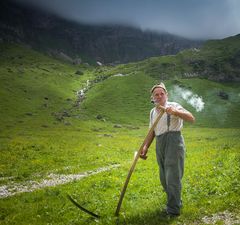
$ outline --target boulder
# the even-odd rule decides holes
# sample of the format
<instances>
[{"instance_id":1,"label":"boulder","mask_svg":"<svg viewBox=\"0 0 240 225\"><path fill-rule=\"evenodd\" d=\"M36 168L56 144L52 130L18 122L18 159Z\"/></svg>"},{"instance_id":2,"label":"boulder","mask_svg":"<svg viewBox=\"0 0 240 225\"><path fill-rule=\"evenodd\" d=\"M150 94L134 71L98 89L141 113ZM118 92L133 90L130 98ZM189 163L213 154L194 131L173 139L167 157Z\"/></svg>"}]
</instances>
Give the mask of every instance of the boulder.
<instances>
[{"instance_id":1,"label":"boulder","mask_svg":"<svg viewBox=\"0 0 240 225\"><path fill-rule=\"evenodd\" d=\"M224 91L220 91L219 90L218 95L221 99L228 100L229 99L229 95L225 92Z\"/></svg>"}]
</instances>

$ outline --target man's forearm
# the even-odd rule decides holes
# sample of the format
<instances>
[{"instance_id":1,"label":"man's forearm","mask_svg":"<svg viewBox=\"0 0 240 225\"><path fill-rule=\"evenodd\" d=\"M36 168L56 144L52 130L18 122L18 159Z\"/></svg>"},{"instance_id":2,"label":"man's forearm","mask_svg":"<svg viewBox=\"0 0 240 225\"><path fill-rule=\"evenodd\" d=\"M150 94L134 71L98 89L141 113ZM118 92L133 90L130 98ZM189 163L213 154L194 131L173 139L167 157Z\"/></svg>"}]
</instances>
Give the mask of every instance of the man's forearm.
<instances>
[{"instance_id":1,"label":"man's forearm","mask_svg":"<svg viewBox=\"0 0 240 225\"><path fill-rule=\"evenodd\" d=\"M146 141L145 145L148 149L149 148L155 136L155 132L153 131L149 136L149 137Z\"/></svg>"},{"instance_id":2,"label":"man's forearm","mask_svg":"<svg viewBox=\"0 0 240 225\"><path fill-rule=\"evenodd\" d=\"M192 122L196 121L195 120L194 116L189 112L187 111L183 111L177 110L174 114L174 115L179 117L185 121Z\"/></svg>"}]
</instances>

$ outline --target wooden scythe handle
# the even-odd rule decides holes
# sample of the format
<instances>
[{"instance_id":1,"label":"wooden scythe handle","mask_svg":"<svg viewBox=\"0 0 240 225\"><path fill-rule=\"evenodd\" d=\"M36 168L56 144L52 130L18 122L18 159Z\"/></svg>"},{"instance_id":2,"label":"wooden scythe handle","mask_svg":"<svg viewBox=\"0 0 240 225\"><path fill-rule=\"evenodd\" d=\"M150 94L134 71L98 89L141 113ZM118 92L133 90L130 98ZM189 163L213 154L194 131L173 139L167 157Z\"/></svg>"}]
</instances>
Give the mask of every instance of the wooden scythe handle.
<instances>
[{"instance_id":1,"label":"wooden scythe handle","mask_svg":"<svg viewBox=\"0 0 240 225\"><path fill-rule=\"evenodd\" d=\"M154 130L160 119L164 113L165 112L165 108L164 107L159 105L160 106L156 106L161 109L161 111L157 117L153 124L149 130L147 135L144 140L136 155L128 173L126 180L122 189L118 204L115 212L115 216L118 216L125 193L131 176L133 172L140 155L141 152L145 144L149 139L151 135Z\"/></svg>"}]
</instances>

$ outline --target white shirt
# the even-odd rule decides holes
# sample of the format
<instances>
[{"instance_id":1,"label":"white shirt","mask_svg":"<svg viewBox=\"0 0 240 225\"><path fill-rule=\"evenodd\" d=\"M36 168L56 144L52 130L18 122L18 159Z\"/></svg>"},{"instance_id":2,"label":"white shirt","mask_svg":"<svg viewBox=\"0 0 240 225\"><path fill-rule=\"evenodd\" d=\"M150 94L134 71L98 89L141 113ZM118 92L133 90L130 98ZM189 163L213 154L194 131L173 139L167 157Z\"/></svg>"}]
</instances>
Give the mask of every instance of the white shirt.
<instances>
[{"instance_id":1,"label":"white shirt","mask_svg":"<svg viewBox=\"0 0 240 225\"><path fill-rule=\"evenodd\" d=\"M167 119L167 113L164 113L158 123L154 130L156 136L160 135L166 132L168 132ZM179 117L172 115L170 115L170 122L169 131L179 131L182 129L183 125L183 119L182 119ZM156 119L159 113L157 111L155 107L150 111L150 124L149 126L151 127ZM185 109L179 104L175 102L166 102L165 107L167 107L171 106L178 109L179 110L185 111Z\"/></svg>"}]
</instances>

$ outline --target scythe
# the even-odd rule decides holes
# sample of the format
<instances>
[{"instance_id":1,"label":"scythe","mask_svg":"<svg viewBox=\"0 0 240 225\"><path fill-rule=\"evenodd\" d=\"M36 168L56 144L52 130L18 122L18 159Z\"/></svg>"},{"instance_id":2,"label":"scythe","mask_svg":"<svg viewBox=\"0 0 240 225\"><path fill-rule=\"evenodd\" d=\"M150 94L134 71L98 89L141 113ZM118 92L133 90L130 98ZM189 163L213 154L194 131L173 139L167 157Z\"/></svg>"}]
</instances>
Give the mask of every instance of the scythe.
<instances>
[{"instance_id":1,"label":"scythe","mask_svg":"<svg viewBox=\"0 0 240 225\"><path fill-rule=\"evenodd\" d=\"M145 144L149 139L151 135L158 123L165 111L165 109L164 107L159 105L157 107L162 110L161 111L155 120L153 124L149 130L143 142L136 155L135 156L129 171L123 187L121 192L117 207L115 213L116 216L118 216L126 190L132 174L135 168L137 162L139 158L141 152ZM68 199L76 206L81 210L90 215L96 218L100 218L100 216L94 213L83 207L79 204L69 195L67 195Z\"/></svg>"},{"instance_id":2,"label":"scythe","mask_svg":"<svg viewBox=\"0 0 240 225\"><path fill-rule=\"evenodd\" d=\"M134 161L133 161L129 171L123 187L121 192L117 207L115 213L116 216L118 216L125 193L130 179L135 167L141 152L145 144L149 139L151 135L165 111L165 108L162 106L160 105L158 106L157 107L162 110L161 111L155 120L153 124L149 130L147 135L146 136L144 140L135 157L134 156Z\"/></svg>"}]
</instances>

